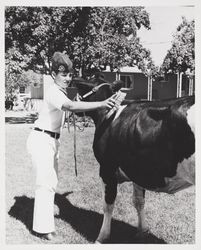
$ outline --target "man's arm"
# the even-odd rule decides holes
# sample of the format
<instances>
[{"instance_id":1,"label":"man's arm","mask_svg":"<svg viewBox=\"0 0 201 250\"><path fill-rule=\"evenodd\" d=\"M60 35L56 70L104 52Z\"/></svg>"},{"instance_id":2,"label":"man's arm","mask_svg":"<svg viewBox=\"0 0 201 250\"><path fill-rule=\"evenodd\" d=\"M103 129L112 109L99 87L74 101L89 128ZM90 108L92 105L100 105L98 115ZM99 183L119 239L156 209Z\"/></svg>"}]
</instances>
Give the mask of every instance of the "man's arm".
<instances>
[{"instance_id":1,"label":"man's arm","mask_svg":"<svg viewBox=\"0 0 201 250\"><path fill-rule=\"evenodd\" d=\"M114 96L111 97L103 101L97 102L89 102L77 101L73 101L69 100L62 105L62 110L66 111L66 110L74 112L78 112L89 111L97 109L106 108L110 109L114 106L115 102L115 100L113 98Z\"/></svg>"}]
</instances>

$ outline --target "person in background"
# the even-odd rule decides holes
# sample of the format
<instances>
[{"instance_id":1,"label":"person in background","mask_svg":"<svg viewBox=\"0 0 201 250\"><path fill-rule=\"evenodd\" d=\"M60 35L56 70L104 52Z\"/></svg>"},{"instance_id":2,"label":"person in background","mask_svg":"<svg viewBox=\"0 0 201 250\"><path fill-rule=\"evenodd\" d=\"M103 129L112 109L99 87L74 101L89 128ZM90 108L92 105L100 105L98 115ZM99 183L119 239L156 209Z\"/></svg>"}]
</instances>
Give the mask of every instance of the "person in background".
<instances>
[{"instance_id":1,"label":"person in background","mask_svg":"<svg viewBox=\"0 0 201 250\"><path fill-rule=\"evenodd\" d=\"M115 104L114 96L103 101L97 102L92 102L72 101L67 97L66 90L72 78L73 64L67 55L60 52L55 52L52 58L52 75L54 79L54 84L50 86L47 92L38 118L35 122L34 127L29 136L27 142L27 149L31 156L33 168L35 173L35 192L32 233L50 241L55 235L54 210L54 201L55 193L58 181L58 158L60 142L60 137L62 126L64 121L65 111L80 112L104 108L111 109Z\"/></svg>"}]
</instances>

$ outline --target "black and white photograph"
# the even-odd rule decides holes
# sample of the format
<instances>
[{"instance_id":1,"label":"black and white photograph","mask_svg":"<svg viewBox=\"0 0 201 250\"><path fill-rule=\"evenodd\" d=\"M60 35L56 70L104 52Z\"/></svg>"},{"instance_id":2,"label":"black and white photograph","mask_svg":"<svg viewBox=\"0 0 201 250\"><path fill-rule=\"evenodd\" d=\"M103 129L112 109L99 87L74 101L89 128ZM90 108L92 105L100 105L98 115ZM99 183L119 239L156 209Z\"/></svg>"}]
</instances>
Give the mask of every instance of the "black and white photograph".
<instances>
[{"instance_id":1,"label":"black and white photograph","mask_svg":"<svg viewBox=\"0 0 201 250\"><path fill-rule=\"evenodd\" d=\"M198 84L196 57L198 53L195 46L197 37L196 32L197 1L160 1L114 1L108 2L82 1L33 1L6 1L1 5L3 43L1 72L3 76L2 107L3 128L1 132L4 138L3 155L4 167L2 184L4 189L3 199L5 203L1 213L4 221L3 246L24 245L39 245L64 246L75 244L93 244L95 248L101 245L130 247L157 245L186 246L193 249L199 244L197 214L199 204L197 200L198 169L197 153L197 141L199 137L196 124L197 90Z\"/></svg>"}]
</instances>

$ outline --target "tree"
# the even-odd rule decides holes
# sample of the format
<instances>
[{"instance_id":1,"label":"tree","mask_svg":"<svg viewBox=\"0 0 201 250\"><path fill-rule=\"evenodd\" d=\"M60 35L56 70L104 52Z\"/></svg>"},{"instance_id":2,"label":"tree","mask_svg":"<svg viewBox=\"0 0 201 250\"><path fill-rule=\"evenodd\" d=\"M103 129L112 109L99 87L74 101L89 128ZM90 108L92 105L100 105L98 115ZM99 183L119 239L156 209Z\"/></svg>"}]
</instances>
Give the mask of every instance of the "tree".
<instances>
[{"instance_id":1,"label":"tree","mask_svg":"<svg viewBox=\"0 0 201 250\"><path fill-rule=\"evenodd\" d=\"M26 86L31 85L31 84L35 86L41 84L41 75L31 70L26 70L28 71L23 70L27 67L29 60L30 59L25 57L27 56L22 57L18 50L11 48L6 54L6 58L5 79L6 85L5 87L6 91L6 95L12 94L21 86Z\"/></svg>"},{"instance_id":2,"label":"tree","mask_svg":"<svg viewBox=\"0 0 201 250\"><path fill-rule=\"evenodd\" d=\"M149 62L149 64L153 66L149 51L142 46L136 32L142 26L148 29L150 28L149 18L148 14L143 7L50 7L7 7L5 13L6 20L5 25L6 54L12 55L12 52L16 51L15 56L10 58L10 61L5 62L9 64L12 63L19 67L17 71L31 69L35 71L40 70L41 73L50 74L51 58L55 51L65 51L70 55L73 60L75 69L80 71L81 75L95 68L101 70L109 65L112 70L117 69L122 66L129 65L129 66L138 65L143 71L146 67L143 65L145 56Z\"/></svg>"},{"instance_id":3,"label":"tree","mask_svg":"<svg viewBox=\"0 0 201 250\"><path fill-rule=\"evenodd\" d=\"M195 33L194 35L195 24L194 20L190 21L187 21L185 17L182 17L182 22L178 27L176 32L173 38L172 45L171 49L168 52L164 60L162 67L162 72L166 72L170 71L175 73L178 72L185 72L188 70L193 71L195 68Z\"/></svg>"},{"instance_id":4,"label":"tree","mask_svg":"<svg viewBox=\"0 0 201 250\"><path fill-rule=\"evenodd\" d=\"M24 62L20 55L20 54L17 50L13 49L9 49L5 56L5 83L6 95L11 94L15 93L14 92L19 86L18 82L22 72L23 72L22 67L23 69L23 64ZM17 62L16 60L17 57ZM22 66L21 64L22 62Z\"/></svg>"},{"instance_id":5,"label":"tree","mask_svg":"<svg viewBox=\"0 0 201 250\"><path fill-rule=\"evenodd\" d=\"M6 19L5 26L6 35L5 38L5 42L6 54L9 49L13 48L19 52L19 58L13 59L18 62L25 57L29 57L29 63L22 68L22 69L26 70L31 69L35 70L39 70L43 73L49 73L50 68L50 64L51 58L55 50L61 49L62 51L66 47L68 47L69 37L71 26L74 20L70 15L74 8L68 8L68 17L66 14L66 8L57 8L35 7L7 7L5 14Z\"/></svg>"},{"instance_id":6,"label":"tree","mask_svg":"<svg viewBox=\"0 0 201 250\"><path fill-rule=\"evenodd\" d=\"M136 30L142 26L149 29L150 28L148 15L143 7L121 7L117 8L107 7L97 7L91 9L90 16L90 21L83 33L76 38L73 45L74 50L72 50L75 60L74 60L78 68L82 68L82 72L86 71L90 71L92 67L98 68L101 70L106 68L106 66L110 66L111 71L126 65L136 65L142 61L141 53L148 54L148 52L140 45L139 40L136 36Z\"/></svg>"}]
</instances>

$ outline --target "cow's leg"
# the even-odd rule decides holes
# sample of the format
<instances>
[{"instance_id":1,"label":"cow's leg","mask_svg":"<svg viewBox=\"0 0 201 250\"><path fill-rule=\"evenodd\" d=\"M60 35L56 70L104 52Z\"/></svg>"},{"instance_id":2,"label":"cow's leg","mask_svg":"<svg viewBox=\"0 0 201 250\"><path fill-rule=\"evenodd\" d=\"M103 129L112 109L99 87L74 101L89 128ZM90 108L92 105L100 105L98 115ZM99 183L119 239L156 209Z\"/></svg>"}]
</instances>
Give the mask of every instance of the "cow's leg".
<instances>
[{"instance_id":1,"label":"cow's leg","mask_svg":"<svg viewBox=\"0 0 201 250\"><path fill-rule=\"evenodd\" d=\"M133 202L135 207L137 211L138 217L138 228L139 232L147 232L148 230L148 228L146 224L145 217L145 212L144 208L145 202L145 189L144 189L136 184L134 182L133 185Z\"/></svg>"},{"instance_id":2,"label":"cow's leg","mask_svg":"<svg viewBox=\"0 0 201 250\"><path fill-rule=\"evenodd\" d=\"M102 179L103 202L103 208L104 216L103 221L96 243L103 243L107 241L110 237L111 228L111 224L112 214L114 206L116 196L117 192L117 181L115 180L109 182L106 184Z\"/></svg>"}]
</instances>

